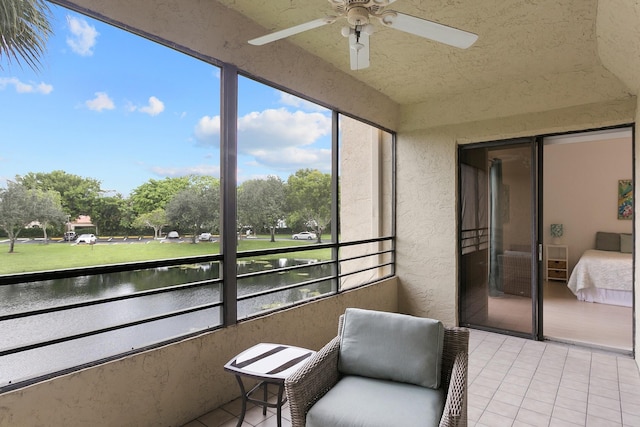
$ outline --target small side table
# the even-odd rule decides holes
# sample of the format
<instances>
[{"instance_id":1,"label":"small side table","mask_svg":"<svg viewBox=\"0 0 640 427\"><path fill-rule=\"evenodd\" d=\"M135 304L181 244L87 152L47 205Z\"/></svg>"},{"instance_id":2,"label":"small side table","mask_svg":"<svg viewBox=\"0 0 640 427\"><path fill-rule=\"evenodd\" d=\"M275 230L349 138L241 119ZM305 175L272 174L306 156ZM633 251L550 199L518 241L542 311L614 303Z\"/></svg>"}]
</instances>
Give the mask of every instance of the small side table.
<instances>
[{"instance_id":1,"label":"small side table","mask_svg":"<svg viewBox=\"0 0 640 427\"><path fill-rule=\"evenodd\" d=\"M266 407L277 408L277 426L281 427L281 409L286 400L284 396L284 380L299 369L315 352L307 349L282 344L260 343L248 349L236 356L224 366L225 370L234 374L241 389L242 401L242 410L237 427L242 425L245 415L247 402L253 402L263 407L263 415L266 415ZM274 384L278 386L277 403L268 403L268 384ZM241 377L247 377L259 380L257 385L247 392ZM262 398L257 398L250 396L260 388L264 389Z\"/></svg>"},{"instance_id":2,"label":"small side table","mask_svg":"<svg viewBox=\"0 0 640 427\"><path fill-rule=\"evenodd\" d=\"M567 282L569 278L568 261L568 245L562 245L548 244L546 247L546 280L557 280Z\"/></svg>"}]
</instances>

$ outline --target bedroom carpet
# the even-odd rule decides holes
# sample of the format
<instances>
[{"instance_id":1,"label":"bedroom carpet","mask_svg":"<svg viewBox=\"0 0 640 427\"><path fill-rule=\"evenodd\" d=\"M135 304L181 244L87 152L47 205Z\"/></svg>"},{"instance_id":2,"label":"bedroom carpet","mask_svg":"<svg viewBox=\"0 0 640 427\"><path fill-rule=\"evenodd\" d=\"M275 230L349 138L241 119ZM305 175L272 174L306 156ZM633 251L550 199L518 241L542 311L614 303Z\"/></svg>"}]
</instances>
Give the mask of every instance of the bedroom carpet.
<instances>
[{"instance_id":1,"label":"bedroom carpet","mask_svg":"<svg viewBox=\"0 0 640 427\"><path fill-rule=\"evenodd\" d=\"M632 351L632 308L579 301L563 282L552 281L544 283L543 325L544 335L548 338L625 351ZM514 296L507 296L498 298L490 298L489 305L489 315L492 325L501 328L521 331L530 329L531 321L531 302L529 298Z\"/></svg>"}]
</instances>

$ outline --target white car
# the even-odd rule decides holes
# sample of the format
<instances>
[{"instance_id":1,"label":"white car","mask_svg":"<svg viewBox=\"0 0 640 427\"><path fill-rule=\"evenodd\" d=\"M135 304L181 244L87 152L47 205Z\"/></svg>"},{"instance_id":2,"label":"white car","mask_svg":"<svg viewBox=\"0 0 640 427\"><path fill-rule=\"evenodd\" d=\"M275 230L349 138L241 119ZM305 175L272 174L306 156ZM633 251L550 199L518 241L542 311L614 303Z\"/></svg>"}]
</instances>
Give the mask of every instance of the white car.
<instances>
[{"instance_id":1,"label":"white car","mask_svg":"<svg viewBox=\"0 0 640 427\"><path fill-rule=\"evenodd\" d=\"M201 241L210 241L210 242L215 240L212 234L207 232L203 232L205 233L201 233L198 238Z\"/></svg>"},{"instance_id":2,"label":"white car","mask_svg":"<svg viewBox=\"0 0 640 427\"><path fill-rule=\"evenodd\" d=\"M166 237L170 239L178 239L180 237L178 232L176 231L170 231L167 235Z\"/></svg>"},{"instance_id":3,"label":"white car","mask_svg":"<svg viewBox=\"0 0 640 427\"><path fill-rule=\"evenodd\" d=\"M317 239L317 235L314 233L305 231L295 234L292 235L292 239L297 240L310 240Z\"/></svg>"},{"instance_id":4,"label":"white car","mask_svg":"<svg viewBox=\"0 0 640 427\"><path fill-rule=\"evenodd\" d=\"M77 237L76 242L78 244L82 243L91 244L95 244L97 240L96 236L93 234L82 234Z\"/></svg>"}]
</instances>

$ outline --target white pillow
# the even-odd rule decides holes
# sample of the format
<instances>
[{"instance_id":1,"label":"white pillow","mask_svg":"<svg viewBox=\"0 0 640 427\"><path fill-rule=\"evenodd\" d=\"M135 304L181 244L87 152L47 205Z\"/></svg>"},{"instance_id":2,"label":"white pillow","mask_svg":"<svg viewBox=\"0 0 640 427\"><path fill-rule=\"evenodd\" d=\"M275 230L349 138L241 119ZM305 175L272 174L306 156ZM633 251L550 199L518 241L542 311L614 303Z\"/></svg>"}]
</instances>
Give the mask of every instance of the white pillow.
<instances>
[{"instance_id":1,"label":"white pillow","mask_svg":"<svg viewBox=\"0 0 640 427\"><path fill-rule=\"evenodd\" d=\"M339 371L345 374L403 382L436 389L440 387L441 363L444 335L444 328L441 322L437 320L393 313L349 308L345 311L339 358Z\"/></svg>"}]
</instances>

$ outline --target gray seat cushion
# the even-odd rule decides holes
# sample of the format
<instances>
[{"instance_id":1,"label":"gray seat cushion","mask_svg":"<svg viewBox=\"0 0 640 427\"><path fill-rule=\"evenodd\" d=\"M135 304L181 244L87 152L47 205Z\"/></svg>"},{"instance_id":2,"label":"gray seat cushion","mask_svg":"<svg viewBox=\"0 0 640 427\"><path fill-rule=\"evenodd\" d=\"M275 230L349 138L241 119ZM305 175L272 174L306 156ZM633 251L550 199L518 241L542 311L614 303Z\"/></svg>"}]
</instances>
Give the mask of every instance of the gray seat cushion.
<instances>
[{"instance_id":1,"label":"gray seat cushion","mask_svg":"<svg viewBox=\"0 0 640 427\"><path fill-rule=\"evenodd\" d=\"M388 427L395 426L412 427L416 426L427 427L438 426L441 418L446 396L442 389L431 389L410 384L353 376L345 376L324 396L312 406L306 417L306 427L328 427L332 426L349 427L355 426L362 427Z\"/></svg>"},{"instance_id":2,"label":"gray seat cushion","mask_svg":"<svg viewBox=\"0 0 640 427\"><path fill-rule=\"evenodd\" d=\"M444 339L444 327L440 321L394 313L348 308L345 313L339 353L339 371L344 374L389 380L408 383L436 389L440 387L441 363Z\"/></svg>"}]
</instances>

